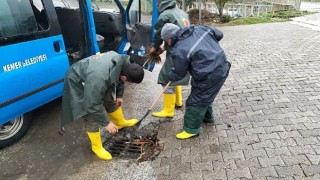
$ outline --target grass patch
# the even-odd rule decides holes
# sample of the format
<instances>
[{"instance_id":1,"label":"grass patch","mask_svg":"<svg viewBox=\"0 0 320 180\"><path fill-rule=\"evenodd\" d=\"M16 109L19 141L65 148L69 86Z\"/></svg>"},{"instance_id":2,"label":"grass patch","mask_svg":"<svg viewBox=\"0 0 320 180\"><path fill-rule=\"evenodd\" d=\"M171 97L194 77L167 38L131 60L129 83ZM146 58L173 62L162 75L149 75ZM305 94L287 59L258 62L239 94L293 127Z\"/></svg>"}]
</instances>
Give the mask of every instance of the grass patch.
<instances>
[{"instance_id":1,"label":"grass patch","mask_svg":"<svg viewBox=\"0 0 320 180\"><path fill-rule=\"evenodd\" d=\"M219 25L228 26L245 25L256 24L263 23L267 23L282 22L289 21L286 19L273 18L267 17L250 17L246 18L240 18L234 19L227 23L221 24Z\"/></svg>"},{"instance_id":2,"label":"grass patch","mask_svg":"<svg viewBox=\"0 0 320 180\"><path fill-rule=\"evenodd\" d=\"M320 0L301 0L304 2L312 2L313 3L320 2Z\"/></svg>"},{"instance_id":3,"label":"grass patch","mask_svg":"<svg viewBox=\"0 0 320 180\"><path fill-rule=\"evenodd\" d=\"M231 19L231 21L226 23L224 23L214 24L217 26L227 26L246 25L263 23L270 23L281 22L285 22L290 20L290 18L302 16L312 14L315 12L311 12L292 10L287 10L285 11L277 11L272 14L268 14L265 16L257 17L253 17L241 18Z\"/></svg>"},{"instance_id":4,"label":"grass patch","mask_svg":"<svg viewBox=\"0 0 320 180\"><path fill-rule=\"evenodd\" d=\"M267 15L272 17L274 18L278 18L287 19L295 17L303 16L305 15L314 14L314 12L301 11L293 10L290 10L286 11L277 11L273 13L275 14L271 15Z\"/></svg>"}]
</instances>

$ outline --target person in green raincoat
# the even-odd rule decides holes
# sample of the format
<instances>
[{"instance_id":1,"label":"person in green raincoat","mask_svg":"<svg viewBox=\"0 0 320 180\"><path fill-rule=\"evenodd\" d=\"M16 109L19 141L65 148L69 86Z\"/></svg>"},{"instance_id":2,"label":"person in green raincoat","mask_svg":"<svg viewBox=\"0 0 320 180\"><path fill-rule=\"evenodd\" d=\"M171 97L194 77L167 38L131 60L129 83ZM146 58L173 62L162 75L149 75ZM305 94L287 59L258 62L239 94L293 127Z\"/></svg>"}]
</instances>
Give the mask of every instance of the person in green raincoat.
<instances>
[{"instance_id":1,"label":"person in green raincoat","mask_svg":"<svg viewBox=\"0 0 320 180\"><path fill-rule=\"evenodd\" d=\"M62 115L61 124L62 130L68 124L76 120L84 119L85 127L92 146L92 150L100 159L107 160L113 159L112 158L111 154L103 148L100 133L100 126L104 127L105 131L112 133L116 133L120 129L126 127L134 126L138 121L137 119L126 120L123 115L121 106L123 102L122 97L124 90L124 82L131 82L138 83L142 82L144 75L143 68L139 65L134 63L130 63L130 58L126 55L120 55L112 50L106 53L94 55L74 63L69 69L65 77L64 84L64 90L62 100Z\"/></svg>"},{"instance_id":2,"label":"person in green raincoat","mask_svg":"<svg viewBox=\"0 0 320 180\"><path fill-rule=\"evenodd\" d=\"M181 28L190 25L189 17L185 12L178 8L176 4L176 0L160 0L160 3L158 4L159 16L155 25L155 33L154 37L153 46L150 50L149 53L155 52L157 48L161 48L163 41L161 38L161 30L166 23L171 23L175 24ZM156 112L152 113L153 116L158 117L166 118L167 117L171 118L174 116L174 112L175 106L179 108L183 106L182 99L182 90L181 85L188 85L190 80L190 76L188 73L184 78L178 81L171 83L169 87L165 90L164 95L163 104L163 108L160 112ZM169 81L167 74L170 70L172 68L173 64L171 56L171 48L166 42L164 48L166 51L166 59L162 67L158 77L158 84L160 84L164 87Z\"/></svg>"}]
</instances>

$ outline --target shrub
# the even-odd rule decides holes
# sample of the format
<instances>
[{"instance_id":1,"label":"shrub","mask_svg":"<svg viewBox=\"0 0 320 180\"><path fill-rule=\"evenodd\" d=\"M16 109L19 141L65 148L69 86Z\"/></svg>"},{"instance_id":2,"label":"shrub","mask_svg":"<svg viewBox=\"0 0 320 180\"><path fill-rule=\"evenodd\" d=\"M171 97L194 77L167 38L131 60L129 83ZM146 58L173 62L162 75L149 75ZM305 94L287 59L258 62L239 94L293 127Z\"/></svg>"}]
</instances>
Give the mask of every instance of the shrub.
<instances>
[{"instance_id":1,"label":"shrub","mask_svg":"<svg viewBox=\"0 0 320 180\"><path fill-rule=\"evenodd\" d=\"M222 23L226 23L230 22L231 18L231 16L229 15L222 15L220 18L220 22Z\"/></svg>"}]
</instances>

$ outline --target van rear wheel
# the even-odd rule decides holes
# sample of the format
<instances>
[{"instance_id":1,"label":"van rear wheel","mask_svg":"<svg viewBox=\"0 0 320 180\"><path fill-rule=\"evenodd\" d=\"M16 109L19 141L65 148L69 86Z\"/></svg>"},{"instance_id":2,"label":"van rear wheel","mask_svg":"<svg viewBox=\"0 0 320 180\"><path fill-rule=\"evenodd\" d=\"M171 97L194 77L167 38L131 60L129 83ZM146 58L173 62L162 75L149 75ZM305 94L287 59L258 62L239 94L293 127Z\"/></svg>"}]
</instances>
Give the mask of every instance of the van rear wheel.
<instances>
[{"instance_id":1,"label":"van rear wheel","mask_svg":"<svg viewBox=\"0 0 320 180\"><path fill-rule=\"evenodd\" d=\"M0 149L1 149L10 145L16 142L22 138L27 132L31 124L31 113L27 113L27 114L22 115L8 122L1 125L0 126Z\"/></svg>"}]
</instances>

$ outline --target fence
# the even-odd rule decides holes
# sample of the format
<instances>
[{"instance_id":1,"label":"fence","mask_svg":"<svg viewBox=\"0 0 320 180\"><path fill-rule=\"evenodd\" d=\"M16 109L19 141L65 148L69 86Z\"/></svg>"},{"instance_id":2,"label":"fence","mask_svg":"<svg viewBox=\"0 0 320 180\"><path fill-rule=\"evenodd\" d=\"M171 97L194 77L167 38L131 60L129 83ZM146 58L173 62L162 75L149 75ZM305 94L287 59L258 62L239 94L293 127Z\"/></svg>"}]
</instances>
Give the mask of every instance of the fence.
<instances>
[{"instance_id":1,"label":"fence","mask_svg":"<svg viewBox=\"0 0 320 180\"><path fill-rule=\"evenodd\" d=\"M274 11L283 10L290 10L295 9L293 5L291 4L284 4L277 2L270 2L264 1L257 4L233 4L227 3L224 7L223 14L227 14L231 16L232 17L240 17L257 16L255 17L263 16L267 15L269 13L273 13ZM206 10L213 13L218 13L217 7L216 7L215 3L207 2L206 4L202 3L201 5L201 9ZM186 7L186 11L189 11L193 9L199 9L199 3L194 3L190 6Z\"/></svg>"}]
</instances>

